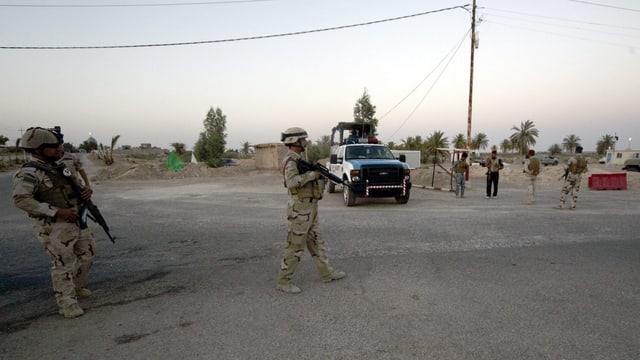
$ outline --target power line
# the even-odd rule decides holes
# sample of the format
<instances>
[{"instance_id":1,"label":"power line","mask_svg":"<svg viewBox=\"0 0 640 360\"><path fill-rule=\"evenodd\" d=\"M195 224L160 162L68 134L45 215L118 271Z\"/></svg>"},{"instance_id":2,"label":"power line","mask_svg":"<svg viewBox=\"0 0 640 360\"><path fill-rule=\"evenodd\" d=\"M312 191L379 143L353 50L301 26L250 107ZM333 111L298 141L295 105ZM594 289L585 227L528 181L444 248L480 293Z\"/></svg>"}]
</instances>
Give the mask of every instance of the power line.
<instances>
[{"instance_id":1,"label":"power line","mask_svg":"<svg viewBox=\"0 0 640 360\"><path fill-rule=\"evenodd\" d=\"M408 15L361 23L326 28L303 31L276 34L248 37L227 39L199 41L170 43L141 44L127 45L86 46L0 46L0 49L11 50L75 50L98 49L138 48L197 45L254 40L291 36L330 31L339 30L376 24L406 19L426 15L458 9L466 9L470 4L463 5L445 8Z\"/></svg>"},{"instance_id":2,"label":"power line","mask_svg":"<svg viewBox=\"0 0 640 360\"><path fill-rule=\"evenodd\" d=\"M211 5L241 3L251 3L258 2L277 1L275 0L223 0L219 1L192 2L182 3L156 3L134 4L0 4L0 7L11 7L34 8L102 8L125 7L154 7L177 6L186 6Z\"/></svg>"},{"instance_id":3,"label":"power line","mask_svg":"<svg viewBox=\"0 0 640 360\"><path fill-rule=\"evenodd\" d=\"M582 27L571 26L571 25L556 24L548 22L538 21L527 19L506 16L502 15L498 15L484 12L492 16L497 17L514 20L528 22L528 23L539 24L569 29L594 32L606 35L620 36L634 38L638 39L640 36L636 35L622 33L616 32L610 32L602 31L594 29L590 29ZM626 28L630 29L637 30L635 28ZM578 23L584 23L583 21ZM600 24L594 24L597 25L602 25Z\"/></svg>"},{"instance_id":4,"label":"power line","mask_svg":"<svg viewBox=\"0 0 640 360\"><path fill-rule=\"evenodd\" d=\"M640 12L640 10L638 9L627 8L623 7L615 6L607 4L598 3L586 1L578 0L569 0L569 1L586 4L596 6L611 8L623 10L627 11Z\"/></svg>"},{"instance_id":5,"label":"power line","mask_svg":"<svg viewBox=\"0 0 640 360\"><path fill-rule=\"evenodd\" d=\"M582 37L563 34L558 33L554 32L535 29L525 27L521 26L507 24L490 20L484 20L484 22L501 25L508 27L516 28L529 31L536 32L544 33L557 36L569 38L598 43L615 46L624 47L631 49L635 49L639 46L628 45L606 41L599 40L586 38Z\"/></svg>"},{"instance_id":6,"label":"power line","mask_svg":"<svg viewBox=\"0 0 640 360\"><path fill-rule=\"evenodd\" d=\"M425 94L418 103L404 120L392 134L387 138L392 139L395 135L406 123L414 114L424 101L431 92L440 79L459 50L464 42L465 39L471 31L471 29L469 29L457 44L419 84L406 96L396 105L390 110L381 117L380 120L386 116L405 100L415 91L420 87L425 80L448 58L448 60L434 81Z\"/></svg>"},{"instance_id":7,"label":"power line","mask_svg":"<svg viewBox=\"0 0 640 360\"><path fill-rule=\"evenodd\" d=\"M586 21L570 19L548 16L532 14L521 12L487 7L483 7L483 9L514 14L526 16L531 17L541 18L566 22L576 23L604 27L618 28L619 29L634 30L638 31L640 28L636 27L625 26Z\"/></svg>"}]
</instances>

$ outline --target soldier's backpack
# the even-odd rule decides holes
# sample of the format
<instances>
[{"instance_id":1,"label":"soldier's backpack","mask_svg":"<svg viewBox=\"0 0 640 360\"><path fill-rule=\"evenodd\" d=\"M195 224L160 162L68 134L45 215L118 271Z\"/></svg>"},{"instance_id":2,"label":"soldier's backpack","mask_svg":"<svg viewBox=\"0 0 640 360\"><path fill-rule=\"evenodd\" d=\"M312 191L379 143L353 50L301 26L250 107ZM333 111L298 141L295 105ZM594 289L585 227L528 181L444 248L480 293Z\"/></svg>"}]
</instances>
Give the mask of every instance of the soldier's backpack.
<instances>
[{"instance_id":1,"label":"soldier's backpack","mask_svg":"<svg viewBox=\"0 0 640 360\"><path fill-rule=\"evenodd\" d=\"M537 176L540 172L540 162L538 158L533 157L531 158L530 158L528 167L531 172L533 176Z\"/></svg>"}]
</instances>

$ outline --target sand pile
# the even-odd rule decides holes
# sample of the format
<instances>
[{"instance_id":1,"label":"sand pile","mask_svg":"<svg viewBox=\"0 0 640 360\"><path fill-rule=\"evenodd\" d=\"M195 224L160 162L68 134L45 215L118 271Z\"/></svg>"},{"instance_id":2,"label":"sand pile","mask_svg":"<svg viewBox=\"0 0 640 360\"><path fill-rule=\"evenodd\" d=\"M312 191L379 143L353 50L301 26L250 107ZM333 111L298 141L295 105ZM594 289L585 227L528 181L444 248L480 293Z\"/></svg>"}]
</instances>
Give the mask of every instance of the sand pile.
<instances>
[{"instance_id":1,"label":"sand pile","mask_svg":"<svg viewBox=\"0 0 640 360\"><path fill-rule=\"evenodd\" d=\"M270 173L277 175L277 170L257 170L253 159L236 159L238 165L216 168L210 168L203 164L187 163L184 168L177 171L166 169L166 154L158 154L156 158L146 159L139 159L116 156L114 165L104 166L99 159L89 158L93 164L86 164L93 167L90 172L94 181L122 180L162 180L246 176L262 173ZM434 174L433 166L429 164L421 168L412 170L412 181L415 185L448 189L455 187L455 183L444 169L437 166ZM620 166L597 164L589 164L589 172L586 176L599 173L626 173L628 189L640 190L640 173L622 171ZM542 188L546 187L557 188L562 187L562 181L558 179L563 175L564 169L562 165L555 166L543 166L536 185ZM526 178L522 171L522 164L507 164L501 172L500 183L504 185L519 186L526 187ZM473 165L470 172L470 179L476 183L485 179L486 168Z\"/></svg>"}]
</instances>

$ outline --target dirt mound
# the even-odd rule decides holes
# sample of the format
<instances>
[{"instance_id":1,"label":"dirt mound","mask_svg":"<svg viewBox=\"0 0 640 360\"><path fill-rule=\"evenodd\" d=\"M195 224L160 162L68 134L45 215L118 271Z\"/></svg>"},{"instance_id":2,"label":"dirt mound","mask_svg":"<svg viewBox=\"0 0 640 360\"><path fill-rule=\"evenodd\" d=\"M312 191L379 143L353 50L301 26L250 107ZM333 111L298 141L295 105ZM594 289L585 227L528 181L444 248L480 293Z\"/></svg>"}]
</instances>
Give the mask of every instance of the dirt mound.
<instances>
[{"instance_id":1,"label":"dirt mound","mask_svg":"<svg viewBox=\"0 0 640 360\"><path fill-rule=\"evenodd\" d=\"M134 158L119 155L115 157L115 163L106 167L100 160L90 155L85 164L94 181L125 180L163 180L226 177L243 176L264 173L275 173L275 170L257 170L254 159L240 159L236 160L237 165L217 168L210 168L202 163L186 163L184 168L177 171L169 170L166 165L166 154L159 154L146 159ZM433 171L433 165L425 165L421 168L412 170L412 181L416 186L446 189L455 188L455 182L445 168L438 166ZM559 179L564 171L564 166L543 166L536 185L542 188L560 188L563 182ZM526 176L522 173L523 164L507 164L500 174L500 184L522 187L526 187ZM596 164L589 164L589 172L585 177L600 173L624 173L619 166ZM640 173L634 172L626 172L628 189L640 190ZM486 168L474 165L470 169L470 179L476 183L485 179Z\"/></svg>"}]
</instances>

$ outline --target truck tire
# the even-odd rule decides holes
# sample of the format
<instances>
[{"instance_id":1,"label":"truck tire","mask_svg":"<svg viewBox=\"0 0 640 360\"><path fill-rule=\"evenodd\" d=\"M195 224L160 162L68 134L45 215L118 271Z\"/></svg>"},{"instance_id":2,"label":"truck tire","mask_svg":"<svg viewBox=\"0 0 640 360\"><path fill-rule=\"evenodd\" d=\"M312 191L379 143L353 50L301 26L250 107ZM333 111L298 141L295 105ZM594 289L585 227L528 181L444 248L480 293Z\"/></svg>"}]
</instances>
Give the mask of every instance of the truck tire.
<instances>
[{"instance_id":1,"label":"truck tire","mask_svg":"<svg viewBox=\"0 0 640 360\"><path fill-rule=\"evenodd\" d=\"M396 196L396 202L399 204L406 204L409 200L410 196L410 192L411 191L407 190L405 195L403 196Z\"/></svg>"},{"instance_id":2,"label":"truck tire","mask_svg":"<svg viewBox=\"0 0 640 360\"><path fill-rule=\"evenodd\" d=\"M328 193L334 193L335 191L335 183L334 183L330 180L329 179L327 189Z\"/></svg>"},{"instance_id":3,"label":"truck tire","mask_svg":"<svg viewBox=\"0 0 640 360\"><path fill-rule=\"evenodd\" d=\"M356 201L356 199L355 195L353 191L350 187L345 184L343 184L343 198L345 206L351 206L355 205Z\"/></svg>"}]
</instances>

